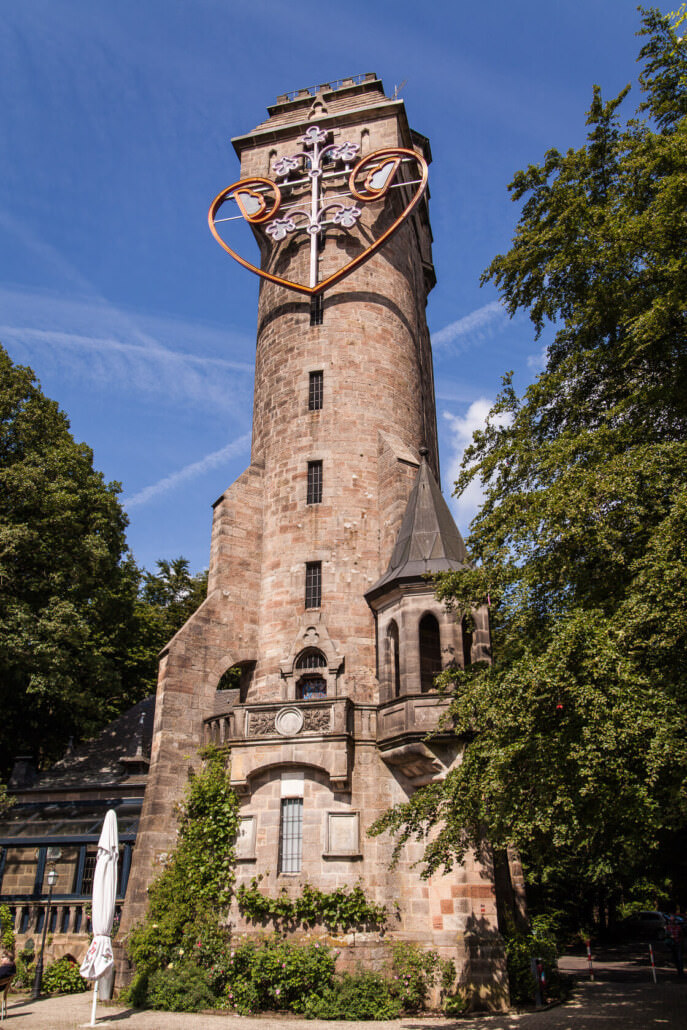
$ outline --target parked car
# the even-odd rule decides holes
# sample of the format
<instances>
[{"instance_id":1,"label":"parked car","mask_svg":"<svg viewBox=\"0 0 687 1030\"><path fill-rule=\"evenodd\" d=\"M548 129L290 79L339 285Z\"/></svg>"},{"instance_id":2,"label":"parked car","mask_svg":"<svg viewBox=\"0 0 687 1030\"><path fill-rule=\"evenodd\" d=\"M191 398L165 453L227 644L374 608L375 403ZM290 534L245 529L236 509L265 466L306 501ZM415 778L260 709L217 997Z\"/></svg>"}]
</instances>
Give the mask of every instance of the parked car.
<instances>
[{"instance_id":1,"label":"parked car","mask_svg":"<svg viewBox=\"0 0 687 1030\"><path fill-rule=\"evenodd\" d=\"M665 933L666 919L662 912L656 911L639 911L621 922L621 927L625 935L634 939L649 941L665 940Z\"/></svg>"}]
</instances>

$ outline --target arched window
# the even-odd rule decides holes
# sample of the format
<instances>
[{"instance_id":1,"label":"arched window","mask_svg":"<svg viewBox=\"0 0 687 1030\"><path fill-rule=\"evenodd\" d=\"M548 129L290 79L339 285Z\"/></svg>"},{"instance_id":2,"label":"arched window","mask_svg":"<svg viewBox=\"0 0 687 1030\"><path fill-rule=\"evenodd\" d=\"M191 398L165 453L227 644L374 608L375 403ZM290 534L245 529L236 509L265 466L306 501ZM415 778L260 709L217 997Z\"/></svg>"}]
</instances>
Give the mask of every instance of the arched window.
<instances>
[{"instance_id":1,"label":"arched window","mask_svg":"<svg viewBox=\"0 0 687 1030\"><path fill-rule=\"evenodd\" d=\"M472 657L472 644L473 640L472 627L472 619L464 616L461 621L462 648L463 650L463 667L467 668L471 665Z\"/></svg>"},{"instance_id":2,"label":"arched window","mask_svg":"<svg viewBox=\"0 0 687 1030\"><path fill-rule=\"evenodd\" d=\"M327 664L325 656L322 652L316 649L309 649L300 653L295 664L297 669L306 669L310 670L315 669L325 668Z\"/></svg>"},{"instance_id":3,"label":"arched window","mask_svg":"<svg viewBox=\"0 0 687 1030\"><path fill-rule=\"evenodd\" d=\"M434 690L434 677L442 670L440 634L439 623L434 615L427 613L421 620L419 626L420 666L420 684L422 693Z\"/></svg>"},{"instance_id":4,"label":"arched window","mask_svg":"<svg viewBox=\"0 0 687 1030\"><path fill-rule=\"evenodd\" d=\"M394 697L399 697L401 692L400 677L399 636L398 626L393 619L389 625L387 631L387 650L388 674L391 684Z\"/></svg>"},{"instance_id":5,"label":"arched window","mask_svg":"<svg viewBox=\"0 0 687 1030\"><path fill-rule=\"evenodd\" d=\"M316 649L308 649L300 654L296 661L296 669L303 672L296 684L296 698L306 700L315 700L325 698L327 693L326 680L321 671L327 667L327 662L323 653Z\"/></svg>"}]
</instances>

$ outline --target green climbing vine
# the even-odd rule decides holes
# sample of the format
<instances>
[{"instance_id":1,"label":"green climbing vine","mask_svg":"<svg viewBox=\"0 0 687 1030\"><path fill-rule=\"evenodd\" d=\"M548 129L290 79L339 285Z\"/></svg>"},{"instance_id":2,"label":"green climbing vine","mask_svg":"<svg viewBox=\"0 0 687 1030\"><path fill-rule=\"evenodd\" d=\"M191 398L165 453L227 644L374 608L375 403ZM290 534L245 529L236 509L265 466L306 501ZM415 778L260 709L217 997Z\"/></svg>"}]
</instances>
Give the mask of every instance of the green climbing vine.
<instances>
[{"instance_id":1,"label":"green climbing vine","mask_svg":"<svg viewBox=\"0 0 687 1030\"><path fill-rule=\"evenodd\" d=\"M276 928L284 926L291 928L301 925L323 925L329 929L345 931L364 927L385 928L387 920L387 911L385 906L370 902L359 884L350 890L341 887L327 894L308 884L304 884L298 897L291 899L284 888L273 899L258 888L263 876L253 877L249 886L241 885L236 892L239 910L244 917L254 923L272 921Z\"/></svg>"},{"instance_id":2,"label":"green climbing vine","mask_svg":"<svg viewBox=\"0 0 687 1030\"><path fill-rule=\"evenodd\" d=\"M204 762L203 768L190 780L185 800L178 808L179 821L178 842L162 873L149 889L149 906L145 919L131 930L126 941L126 950L136 966L138 974L148 976L185 952L204 934L218 932L221 913L227 910L231 901L235 879L235 843L238 826L239 803L231 787L224 752L210 746L201 752Z\"/></svg>"}]
</instances>

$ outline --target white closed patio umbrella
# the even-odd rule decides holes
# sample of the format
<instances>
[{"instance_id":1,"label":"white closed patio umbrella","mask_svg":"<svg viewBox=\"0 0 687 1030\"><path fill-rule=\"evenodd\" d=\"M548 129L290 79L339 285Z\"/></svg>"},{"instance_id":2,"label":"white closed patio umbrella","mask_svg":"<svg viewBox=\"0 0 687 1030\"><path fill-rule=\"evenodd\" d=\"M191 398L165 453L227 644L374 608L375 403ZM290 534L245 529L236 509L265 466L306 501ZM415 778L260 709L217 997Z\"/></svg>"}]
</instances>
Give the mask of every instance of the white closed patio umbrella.
<instances>
[{"instance_id":1,"label":"white closed patio umbrella","mask_svg":"<svg viewBox=\"0 0 687 1030\"><path fill-rule=\"evenodd\" d=\"M94 980L94 991L90 1027L95 1026L95 1016L99 981L115 966L111 940L111 934L115 911L117 884L118 842L118 831L115 810L109 810L106 815L98 845L97 859L93 883L92 910L92 922L93 938L79 971L84 978Z\"/></svg>"}]
</instances>

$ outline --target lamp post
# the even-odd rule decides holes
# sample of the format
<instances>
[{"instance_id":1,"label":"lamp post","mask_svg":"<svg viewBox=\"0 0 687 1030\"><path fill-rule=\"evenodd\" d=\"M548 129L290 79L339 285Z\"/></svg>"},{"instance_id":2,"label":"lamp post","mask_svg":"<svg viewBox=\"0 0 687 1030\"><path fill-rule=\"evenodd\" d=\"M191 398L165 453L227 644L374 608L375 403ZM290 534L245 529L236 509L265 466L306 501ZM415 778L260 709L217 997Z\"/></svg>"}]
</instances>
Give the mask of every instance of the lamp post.
<instances>
[{"instance_id":1,"label":"lamp post","mask_svg":"<svg viewBox=\"0 0 687 1030\"><path fill-rule=\"evenodd\" d=\"M47 877L49 887L48 902L45 914L42 937L41 946L36 968L35 977L31 997L33 1001L40 997L42 983L44 950L48 925L50 917L51 902L53 890L58 877L57 872L53 866L48 872Z\"/></svg>"}]
</instances>

